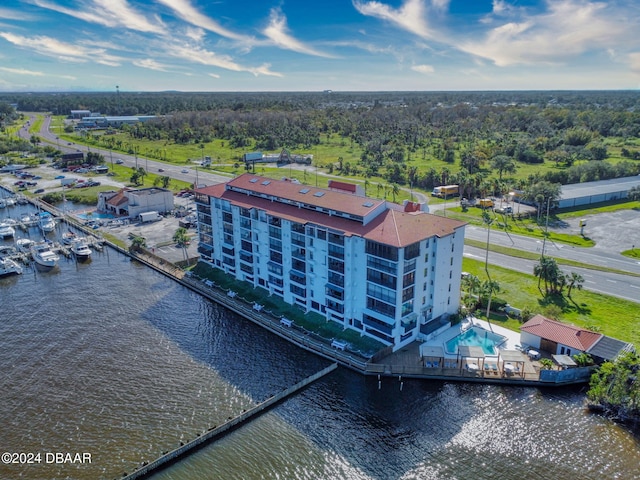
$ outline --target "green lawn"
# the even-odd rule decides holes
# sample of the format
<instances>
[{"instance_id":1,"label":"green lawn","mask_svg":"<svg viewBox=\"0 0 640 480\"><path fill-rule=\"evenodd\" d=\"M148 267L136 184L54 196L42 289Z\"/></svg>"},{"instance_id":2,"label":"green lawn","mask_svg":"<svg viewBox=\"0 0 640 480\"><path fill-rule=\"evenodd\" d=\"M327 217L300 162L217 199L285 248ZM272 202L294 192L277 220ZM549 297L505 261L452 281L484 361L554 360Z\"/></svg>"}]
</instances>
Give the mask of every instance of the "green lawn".
<instances>
[{"instance_id":1,"label":"green lawn","mask_svg":"<svg viewBox=\"0 0 640 480\"><path fill-rule=\"evenodd\" d=\"M501 291L496 296L504 300L514 307L519 308L529 308L532 312L545 314L545 310L552 304L561 309L560 320L587 328L598 328L602 333L618 339L634 343L636 347L640 346L640 309L636 303L584 290L572 292L572 299L544 299L537 287L537 279L533 275L529 275L496 266L490 266L489 271L492 279L500 283ZM478 276L483 282L487 278L484 269L484 262L470 259L463 258L463 270ZM493 320L513 330L519 330L519 321L500 316L496 316Z\"/></svg>"}]
</instances>

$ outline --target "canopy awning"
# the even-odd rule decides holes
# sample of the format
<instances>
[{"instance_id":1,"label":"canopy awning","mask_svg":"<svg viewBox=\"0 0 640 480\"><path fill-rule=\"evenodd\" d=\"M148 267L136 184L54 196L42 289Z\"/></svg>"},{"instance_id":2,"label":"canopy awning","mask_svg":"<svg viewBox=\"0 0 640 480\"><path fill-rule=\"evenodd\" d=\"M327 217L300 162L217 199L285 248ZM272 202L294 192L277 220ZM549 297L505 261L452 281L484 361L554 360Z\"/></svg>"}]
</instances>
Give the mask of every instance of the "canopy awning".
<instances>
[{"instance_id":1,"label":"canopy awning","mask_svg":"<svg viewBox=\"0 0 640 480\"><path fill-rule=\"evenodd\" d=\"M458 351L461 357L466 358L485 358L485 353L481 346L474 346L458 345Z\"/></svg>"},{"instance_id":2,"label":"canopy awning","mask_svg":"<svg viewBox=\"0 0 640 480\"><path fill-rule=\"evenodd\" d=\"M570 356L566 355L552 355L553 360L559 365L564 368L575 367L578 365L576 363Z\"/></svg>"}]
</instances>

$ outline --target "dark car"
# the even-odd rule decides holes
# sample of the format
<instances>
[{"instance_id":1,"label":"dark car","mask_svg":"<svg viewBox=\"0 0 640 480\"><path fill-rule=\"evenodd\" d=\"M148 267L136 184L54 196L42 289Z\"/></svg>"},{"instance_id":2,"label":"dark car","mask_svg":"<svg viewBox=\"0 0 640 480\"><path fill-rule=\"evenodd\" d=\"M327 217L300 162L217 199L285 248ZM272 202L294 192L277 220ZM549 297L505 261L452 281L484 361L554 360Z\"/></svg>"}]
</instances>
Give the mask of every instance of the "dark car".
<instances>
[{"instance_id":1,"label":"dark car","mask_svg":"<svg viewBox=\"0 0 640 480\"><path fill-rule=\"evenodd\" d=\"M36 194L44 193L45 190L42 188L38 189L33 192Z\"/></svg>"},{"instance_id":2,"label":"dark car","mask_svg":"<svg viewBox=\"0 0 640 480\"><path fill-rule=\"evenodd\" d=\"M159 172L164 172L165 170L163 168L159 168L158 171Z\"/></svg>"}]
</instances>

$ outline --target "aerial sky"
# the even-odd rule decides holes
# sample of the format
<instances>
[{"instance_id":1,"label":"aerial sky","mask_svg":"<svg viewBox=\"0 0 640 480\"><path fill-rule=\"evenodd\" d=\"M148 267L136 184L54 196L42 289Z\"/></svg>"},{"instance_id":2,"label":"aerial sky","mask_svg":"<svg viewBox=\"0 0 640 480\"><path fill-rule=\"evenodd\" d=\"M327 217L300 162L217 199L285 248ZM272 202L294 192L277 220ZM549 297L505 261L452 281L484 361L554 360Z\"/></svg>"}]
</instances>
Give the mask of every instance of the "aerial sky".
<instances>
[{"instance_id":1,"label":"aerial sky","mask_svg":"<svg viewBox=\"0 0 640 480\"><path fill-rule=\"evenodd\" d=\"M636 0L275 0L1 0L0 5L0 90L7 91L356 91L529 90L640 89L640 1Z\"/></svg>"}]
</instances>

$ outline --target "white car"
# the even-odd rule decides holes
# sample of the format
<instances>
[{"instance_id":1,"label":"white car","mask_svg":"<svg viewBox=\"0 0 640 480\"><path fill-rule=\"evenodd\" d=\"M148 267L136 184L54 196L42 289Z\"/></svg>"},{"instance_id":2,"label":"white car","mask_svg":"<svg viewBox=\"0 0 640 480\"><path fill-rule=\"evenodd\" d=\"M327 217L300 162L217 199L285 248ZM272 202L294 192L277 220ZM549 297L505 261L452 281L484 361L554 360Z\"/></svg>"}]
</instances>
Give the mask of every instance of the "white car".
<instances>
[{"instance_id":1,"label":"white car","mask_svg":"<svg viewBox=\"0 0 640 480\"><path fill-rule=\"evenodd\" d=\"M181 173L189 173L189 170L187 169L183 169L182 168Z\"/></svg>"},{"instance_id":2,"label":"white car","mask_svg":"<svg viewBox=\"0 0 640 480\"><path fill-rule=\"evenodd\" d=\"M115 162L117 164L122 164L124 163L122 159L116 159Z\"/></svg>"}]
</instances>

